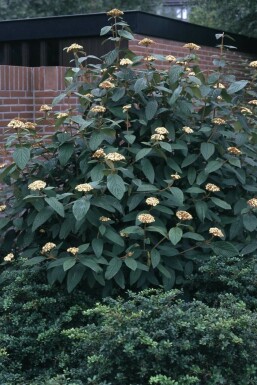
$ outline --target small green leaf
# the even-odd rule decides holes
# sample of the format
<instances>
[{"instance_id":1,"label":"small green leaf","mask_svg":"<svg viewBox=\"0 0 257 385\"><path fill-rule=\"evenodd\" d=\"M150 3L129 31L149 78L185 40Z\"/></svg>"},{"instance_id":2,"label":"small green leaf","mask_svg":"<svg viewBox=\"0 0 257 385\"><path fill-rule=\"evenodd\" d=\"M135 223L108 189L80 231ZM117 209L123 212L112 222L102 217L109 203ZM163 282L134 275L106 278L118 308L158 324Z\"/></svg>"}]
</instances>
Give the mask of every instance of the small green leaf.
<instances>
[{"instance_id":1,"label":"small green leaf","mask_svg":"<svg viewBox=\"0 0 257 385\"><path fill-rule=\"evenodd\" d=\"M140 150L139 150L136 155L135 160L137 161L143 158L149 154L152 150L151 148L144 148Z\"/></svg>"},{"instance_id":2,"label":"small green leaf","mask_svg":"<svg viewBox=\"0 0 257 385\"><path fill-rule=\"evenodd\" d=\"M68 161L71 157L74 151L74 148L72 143L65 143L59 147L58 152L58 157L61 165L64 166L66 165Z\"/></svg>"},{"instance_id":3,"label":"small green leaf","mask_svg":"<svg viewBox=\"0 0 257 385\"><path fill-rule=\"evenodd\" d=\"M112 27L112 26L106 26L102 28L101 27L100 36L102 36L107 34L111 31Z\"/></svg>"},{"instance_id":4,"label":"small green leaf","mask_svg":"<svg viewBox=\"0 0 257 385\"><path fill-rule=\"evenodd\" d=\"M68 293L71 293L81 280L83 276L85 271L85 267L80 264L77 264L71 268L68 272L67 277L67 289Z\"/></svg>"},{"instance_id":5,"label":"small green leaf","mask_svg":"<svg viewBox=\"0 0 257 385\"><path fill-rule=\"evenodd\" d=\"M214 197L212 197L211 200L214 204L226 210L231 209L231 205L224 201L218 198Z\"/></svg>"},{"instance_id":6,"label":"small green leaf","mask_svg":"<svg viewBox=\"0 0 257 385\"><path fill-rule=\"evenodd\" d=\"M118 87L120 88L116 88L114 91L111 99L115 102L119 101L125 94L126 89L124 88L126 87Z\"/></svg>"},{"instance_id":7,"label":"small green leaf","mask_svg":"<svg viewBox=\"0 0 257 385\"><path fill-rule=\"evenodd\" d=\"M158 104L156 100L152 100L148 102L146 106L145 112L146 118L148 121L152 120L156 113L158 108Z\"/></svg>"},{"instance_id":8,"label":"small green leaf","mask_svg":"<svg viewBox=\"0 0 257 385\"><path fill-rule=\"evenodd\" d=\"M216 160L218 161L212 161L208 162L207 166L205 167L205 171L208 175L209 174L216 171L222 167L223 163L221 160Z\"/></svg>"},{"instance_id":9,"label":"small green leaf","mask_svg":"<svg viewBox=\"0 0 257 385\"><path fill-rule=\"evenodd\" d=\"M109 227L105 230L104 237L118 245L124 247L124 241L122 237L115 231Z\"/></svg>"},{"instance_id":10,"label":"small green leaf","mask_svg":"<svg viewBox=\"0 0 257 385\"><path fill-rule=\"evenodd\" d=\"M250 231L251 232L255 230L256 230L257 226L257 219L255 215L250 213L243 215L243 224L246 230Z\"/></svg>"},{"instance_id":11,"label":"small green leaf","mask_svg":"<svg viewBox=\"0 0 257 385\"><path fill-rule=\"evenodd\" d=\"M199 155L195 154L190 154L192 155L188 155L184 160L181 165L181 168L187 167L188 166L196 161Z\"/></svg>"},{"instance_id":12,"label":"small green leaf","mask_svg":"<svg viewBox=\"0 0 257 385\"><path fill-rule=\"evenodd\" d=\"M66 271L72 268L76 263L76 259L74 257L72 258L71 256L70 258L64 261L63 266L63 270Z\"/></svg>"},{"instance_id":13,"label":"small green leaf","mask_svg":"<svg viewBox=\"0 0 257 385\"><path fill-rule=\"evenodd\" d=\"M32 232L34 231L47 221L52 215L53 214L53 210L49 207L47 207L45 208L37 214L33 222L32 228Z\"/></svg>"},{"instance_id":14,"label":"small green leaf","mask_svg":"<svg viewBox=\"0 0 257 385\"><path fill-rule=\"evenodd\" d=\"M30 159L30 149L25 147L18 147L20 148L16 148L13 153L13 157L14 161L18 167L22 170L25 168L28 163Z\"/></svg>"},{"instance_id":15,"label":"small green leaf","mask_svg":"<svg viewBox=\"0 0 257 385\"><path fill-rule=\"evenodd\" d=\"M146 88L147 88L147 80L144 78L141 78L137 79L137 80L134 85L134 89L135 93L139 93L140 92Z\"/></svg>"},{"instance_id":16,"label":"small green leaf","mask_svg":"<svg viewBox=\"0 0 257 385\"><path fill-rule=\"evenodd\" d=\"M182 232L181 228L177 227L172 227L174 228L171 228L168 235L169 235L169 238L172 244L175 245L181 240L183 234L183 230Z\"/></svg>"},{"instance_id":17,"label":"small green leaf","mask_svg":"<svg viewBox=\"0 0 257 385\"><path fill-rule=\"evenodd\" d=\"M26 266L32 266L37 264L45 260L46 260L46 258L42 256L37 256L39 257L35 257L28 260L23 264Z\"/></svg>"},{"instance_id":18,"label":"small green leaf","mask_svg":"<svg viewBox=\"0 0 257 385\"><path fill-rule=\"evenodd\" d=\"M118 32L119 36L124 38L128 40L134 40L134 36L128 31L124 30L118 30Z\"/></svg>"},{"instance_id":19,"label":"small green leaf","mask_svg":"<svg viewBox=\"0 0 257 385\"><path fill-rule=\"evenodd\" d=\"M205 160L207 160L213 155L215 151L215 147L214 144L210 143L201 143L201 145L200 150L202 155Z\"/></svg>"},{"instance_id":20,"label":"small green leaf","mask_svg":"<svg viewBox=\"0 0 257 385\"><path fill-rule=\"evenodd\" d=\"M145 158L141 160L142 170L142 171L151 184L153 184L154 183L155 173L154 169L149 159Z\"/></svg>"},{"instance_id":21,"label":"small green leaf","mask_svg":"<svg viewBox=\"0 0 257 385\"><path fill-rule=\"evenodd\" d=\"M49 206L53 208L53 210L57 212L61 217L63 217L65 216L64 207L62 203L58 201L55 197L51 197L49 198L45 198L46 204L47 202Z\"/></svg>"},{"instance_id":22,"label":"small green leaf","mask_svg":"<svg viewBox=\"0 0 257 385\"><path fill-rule=\"evenodd\" d=\"M111 261L110 261L105 273L105 277L108 281L109 280L115 276L121 268L122 264L122 260L118 258L112 258Z\"/></svg>"},{"instance_id":23,"label":"small green leaf","mask_svg":"<svg viewBox=\"0 0 257 385\"><path fill-rule=\"evenodd\" d=\"M93 258L81 256L80 259L80 263L94 271L94 272L99 273L103 270L102 269L96 262Z\"/></svg>"},{"instance_id":24,"label":"small green leaf","mask_svg":"<svg viewBox=\"0 0 257 385\"><path fill-rule=\"evenodd\" d=\"M150 256L151 256L152 267L155 268L159 265L161 259L159 251L155 249L154 248L151 252Z\"/></svg>"},{"instance_id":25,"label":"small green leaf","mask_svg":"<svg viewBox=\"0 0 257 385\"><path fill-rule=\"evenodd\" d=\"M102 255L103 249L103 240L100 238L97 238L93 239L92 243L92 247L94 252L96 256L96 257L100 257Z\"/></svg>"},{"instance_id":26,"label":"small green leaf","mask_svg":"<svg viewBox=\"0 0 257 385\"><path fill-rule=\"evenodd\" d=\"M117 174L111 174L107 176L107 187L108 189L111 193L113 195L119 200L121 200L126 190L125 184L122 178Z\"/></svg>"},{"instance_id":27,"label":"small green leaf","mask_svg":"<svg viewBox=\"0 0 257 385\"><path fill-rule=\"evenodd\" d=\"M79 221L83 219L87 213L90 207L90 201L86 200L83 198L81 198L74 202L72 210L73 214L77 221Z\"/></svg>"},{"instance_id":28,"label":"small green leaf","mask_svg":"<svg viewBox=\"0 0 257 385\"><path fill-rule=\"evenodd\" d=\"M214 242L210 245L213 251L217 256L232 257L237 256L239 253L236 247L232 244L228 242L222 241L216 241L218 242Z\"/></svg>"},{"instance_id":29,"label":"small green leaf","mask_svg":"<svg viewBox=\"0 0 257 385\"><path fill-rule=\"evenodd\" d=\"M228 95L229 94L232 94L237 92L244 88L249 82L250 81L244 80L239 80L241 81L236 81L231 84L227 90Z\"/></svg>"},{"instance_id":30,"label":"small green leaf","mask_svg":"<svg viewBox=\"0 0 257 385\"><path fill-rule=\"evenodd\" d=\"M129 257L124 260L124 261L127 267L134 271L137 269L137 264L136 260L130 257Z\"/></svg>"},{"instance_id":31,"label":"small green leaf","mask_svg":"<svg viewBox=\"0 0 257 385\"><path fill-rule=\"evenodd\" d=\"M202 235L195 233L191 232L187 232L183 234L183 238L187 238L192 239L198 241L204 241L205 239Z\"/></svg>"},{"instance_id":32,"label":"small green leaf","mask_svg":"<svg viewBox=\"0 0 257 385\"><path fill-rule=\"evenodd\" d=\"M208 204L207 206L206 202L201 201L197 201L195 204L196 211L197 215L201 222L204 222L208 209Z\"/></svg>"}]
</instances>

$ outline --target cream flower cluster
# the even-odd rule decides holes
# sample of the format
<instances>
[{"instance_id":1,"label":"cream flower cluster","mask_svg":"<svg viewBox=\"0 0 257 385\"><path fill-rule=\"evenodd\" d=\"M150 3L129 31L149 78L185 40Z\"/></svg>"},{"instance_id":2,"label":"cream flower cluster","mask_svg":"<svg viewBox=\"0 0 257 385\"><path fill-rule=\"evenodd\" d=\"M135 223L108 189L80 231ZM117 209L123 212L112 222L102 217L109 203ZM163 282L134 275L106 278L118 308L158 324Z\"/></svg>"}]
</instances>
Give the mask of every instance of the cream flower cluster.
<instances>
[{"instance_id":1,"label":"cream flower cluster","mask_svg":"<svg viewBox=\"0 0 257 385\"><path fill-rule=\"evenodd\" d=\"M218 83L214 85L214 88L225 89L225 88L224 84L220 83Z\"/></svg>"},{"instance_id":2,"label":"cream flower cluster","mask_svg":"<svg viewBox=\"0 0 257 385\"><path fill-rule=\"evenodd\" d=\"M152 62L156 60L156 58L151 55L147 56L144 58L144 61L148 62Z\"/></svg>"},{"instance_id":3,"label":"cream flower cluster","mask_svg":"<svg viewBox=\"0 0 257 385\"><path fill-rule=\"evenodd\" d=\"M175 180L177 180L181 179L181 176L180 175L176 173L177 174L171 174L171 178Z\"/></svg>"},{"instance_id":4,"label":"cream flower cluster","mask_svg":"<svg viewBox=\"0 0 257 385\"><path fill-rule=\"evenodd\" d=\"M252 115L252 111L248 108L244 107L242 108L240 109L242 110L240 110L242 114L245 114Z\"/></svg>"},{"instance_id":5,"label":"cream flower cluster","mask_svg":"<svg viewBox=\"0 0 257 385\"><path fill-rule=\"evenodd\" d=\"M114 153L110 153L106 155L105 154L105 159L108 160L110 160L114 162L119 161L125 160L125 157L123 155L116 152L112 152Z\"/></svg>"},{"instance_id":6,"label":"cream flower cluster","mask_svg":"<svg viewBox=\"0 0 257 385\"><path fill-rule=\"evenodd\" d=\"M102 222L106 222L111 221L111 218L103 216L102 216L98 219Z\"/></svg>"},{"instance_id":7,"label":"cream flower cluster","mask_svg":"<svg viewBox=\"0 0 257 385\"><path fill-rule=\"evenodd\" d=\"M165 135L169 133L169 131L164 127L157 127L156 129L155 127L155 132L159 134Z\"/></svg>"},{"instance_id":8,"label":"cream flower cluster","mask_svg":"<svg viewBox=\"0 0 257 385\"><path fill-rule=\"evenodd\" d=\"M150 136L152 137L150 139L154 141L161 141L165 139L165 136L161 134L156 133Z\"/></svg>"},{"instance_id":9,"label":"cream flower cluster","mask_svg":"<svg viewBox=\"0 0 257 385\"><path fill-rule=\"evenodd\" d=\"M104 113L106 110L107 109L103 106L93 106L90 110L91 112L98 113Z\"/></svg>"},{"instance_id":10,"label":"cream flower cluster","mask_svg":"<svg viewBox=\"0 0 257 385\"><path fill-rule=\"evenodd\" d=\"M213 120L212 118L212 123L218 125L222 125L226 124L226 121L224 119L220 118L214 118Z\"/></svg>"},{"instance_id":11,"label":"cream flower cluster","mask_svg":"<svg viewBox=\"0 0 257 385\"><path fill-rule=\"evenodd\" d=\"M257 198L253 198L249 200L248 199L247 203L250 207L255 208L257 208Z\"/></svg>"},{"instance_id":12,"label":"cream flower cluster","mask_svg":"<svg viewBox=\"0 0 257 385\"><path fill-rule=\"evenodd\" d=\"M151 223L155 222L155 218L150 214L145 213L138 215L138 217L137 217L140 222L143 223Z\"/></svg>"},{"instance_id":13,"label":"cream flower cluster","mask_svg":"<svg viewBox=\"0 0 257 385\"><path fill-rule=\"evenodd\" d=\"M236 147L228 147L227 150L228 152L234 155L240 155L242 154L241 150L240 150Z\"/></svg>"},{"instance_id":14,"label":"cream flower cluster","mask_svg":"<svg viewBox=\"0 0 257 385\"><path fill-rule=\"evenodd\" d=\"M65 118L69 116L69 114L64 112L63 113L59 113L57 116L57 119Z\"/></svg>"},{"instance_id":15,"label":"cream flower cluster","mask_svg":"<svg viewBox=\"0 0 257 385\"><path fill-rule=\"evenodd\" d=\"M83 50L83 46L80 45L76 43L71 44L69 47L66 48L67 53L70 52L76 52L80 50Z\"/></svg>"},{"instance_id":16,"label":"cream flower cluster","mask_svg":"<svg viewBox=\"0 0 257 385\"><path fill-rule=\"evenodd\" d=\"M147 47L155 43L154 42L153 40L148 38L145 38L143 39L138 42L138 45Z\"/></svg>"},{"instance_id":17,"label":"cream flower cluster","mask_svg":"<svg viewBox=\"0 0 257 385\"><path fill-rule=\"evenodd\" d=\"M52 249L56 247L56 244L52 243L53 242L49 242L47 243L42 247L41 252L43 254L45 254L52 250Z\"/></svg>"},{"instance_id":18,"label":"cream flower cluster","mask_svg":"<svg viewBox=\"0 0 257 385\"><path fill-rule=\"evenodd\" d=\"M81 192L88 192L92 190L93 190L93 188L90 184L86 183L82 184L80 184L75 187L75 190Z\"/></svg>"},{"instance_id":19,"label":"cream flower cluster","mask_svg":"<svg viewBox=\"0 0 257 385\"><path fill-rule=\"evenodd\" d=\"M248 103L248 104L253 105L257 105L257 100L250 100Z\"/></svg>"},{"instance_id":20,"label":"cream flower cluster","mask_svg":"<svg viewBox=\"0 0 257 385\"><path fill-rule=\"evenodd\" d=\"M79 248L75 247L71 247L67 249L67 253L68 252L74 255L77 255L79 251Z\"/></svg>"},{"instance_id":21,"label":"cream flower cluster","mask_svg":"<svg viewBox=\"0 0 257 385\"><path fill-rule=\"evenodd\" d=\"M100 148L101 149L96 150L92 155L93 158L100 158L105 156L105 154L104 150Z\"/></svg>"},{"instance_id":22,"label":"cream flower cluster","mask_svg":"<svg viewBox=\"0 0 257 385\"><path fill-rule=\"evenodd\" d=\"M7 165L7 163L3 163L1 164L0 165L0 169L2 169L6 167Z\"/></svg>"},{"instance_id":23,"label":"cream flower cluster","mask_svg":"<svg viewBox=\"0 0 257 385\"><path fill-rule=\"evenodd\" d=\"M0 212L4 211L5 210L7 206L5 205L0 205Z\"/></svg>"},{"instance_id":24,"label":"cream flower cluster","mask_svg":"<svg viewBox=\"0 0 257 385\"><path fill-rule=\"evenodd\" d=\"M25 125L25 123L18 119L13 119L8 123L7 127L17 129L21 129L26 128Z\"/></svg>"},{"instance_id":25,"label":"cream flower cluster","mask_svg":"<svg viewBox=\"0 0 257 385\"><path fill-rule=\"evenodd\" d=\"M191 214L186 211L178 211L177 210L176 215L178 218L179 219L183 221L186 220L191 220L193 218Z\"/></svg>"},{"instance_id":26,"label":"cream flower cluster","mask_svg":"<svg viewBox=\"0 0 257 385\"><path fill-rule=\"evenodd\" d=\"M113 17L119 17L123 15L124 14L123 11L120 10L116 8L113 9L107 12L107 15Z\"/></svg>"},{"instance_id":27,"label":"cream flower cluster","mask_svg":"<svg viewBox=\"0 0 257 385\"><path fill-rule=\"evenodd\" d=\"M150 197L146 199L146 204L152 206L156 206L160 203L159 199L158 199L154 197Z\"/></svg>"},{"instance_id":28,"label":"cream flower cluster","mask_svg":"<svg viewBox=\"0 0 257 385\"><path fill-rule=\"evenodd\" d=\"M206 184L205 189L208 191L212 192L216 192L220 191L220 187L219 187L216 185L211 183L207 183L209 184Z\"/></svg>"},{"instance_id":29,"label":"cream flower cluster","mask_svg":"<svg viewBox=\"0 0 257 385\"><path fill-rule=\"evenodd\" d=\"M131 60L127 58L124 58L120 60L120 64L121 66L125 66L132 65L133 64L133 60L132 62Z\"/></svg>"},{"instance_id":30,"label":"cream flower cluster","mask_svg":"<svg viewBox=\"0 0 257 385\"><path fill-rule=\"evenodd\" d=\"M200 46L193 43L188 43L184 45L183 48L187 48L191 50L199 50L201 47Z\"/></svg>"},{"instance_id":31,"label":"cream flower cluster","mask_svg":"<svg viewBox=\"0 0 257 385\"><path fill-rule=\"evenodd\" d=\"M126 104L128 105L124 105L123 108L122 106L123 112L127 112L130 108L131 110L132 105L130 104Z\"/></svg>"},{"instance_id":32,"label":"cream flower cluster","mask_svg":"<svg viewBox=\"0 0 257 385\"><path fill-rule=\"evenodd\" d=\"M28 129L35 129L37 125L36 123L32 122L25 122L25 128Z\"/></svg>"},{"instance_id":33,"label":"cream flower cluster","mask_svg":"<svg viewBox=\"0 0 257 385\"><path fill-rule=\"evenodd\" d=\"M249 66L253 68L257 68L257 61L254 61L250 62Z\"/></svg>"},{"instance_id":34,"label":"cream flower cluster","mask_svg":"<svg viewBox=\"0 0 257 385\"><path fill-rule=\"evenodd\" d=\"M41 104L40 111L47 112L52 110L52 106L50 106L46 104L42 105Z\"/></svg>"},{"instance_id":35,"label":"cream flower cluster","mask_svg":"<svg viewBox=\"0 0 257 385\"><path fill-rule=\"evenodd\" d=\"M217 227L213 227L209 229L209 233L214 236L222 238L223 236L224 238L224 235L222 231L218 228Z\"/></svg>"},{"instance_id":36,"label":"cream flower cluster","mask_svg":"<svg viewBox=\"0 0 257 385\"><path fill-rule=\"evenodd\" d=\"M105 89L110 89L116 87L114 86L116 85L111 82L107 80L104 81L99 84L99 86L100 88Z\"/></svg>"},{"instance_id":37,"label":"cream flower cluster","mask_svg":"<svg viewBox=\"0 0 257 385\"><path fill-rule=\"evenodd\" d=\"M33 191L41 190L45 188L46 186L46 182L45 182L41 180L37 180L33 182L28 185L28 188Z\"/></svg>"},{"instance_id":38,"label":"cream flower cluster","mask_svg":"<svg viewBox=\"0 0 257 385\"><path fill-rule=\"evenodd\" d=\"M164 58L169 62L173 62L176 61L176 58L172 55L168 55Z\"/></svg>"},{"instance_id":39,"label":"cream flower cluster","mask_svg":"<svg viewBox=\"0 0 257 385\"><path fill-rule=\"evenodd\" d=\"M4 258L4 261L7 262L11 262L14 258L14 254L12 253L7 254Z\"/></svg>"},{"instance_id":40,"label":"cream flower cluster","mask_svg":"<svg viewBox=\"0 0 257 385\"><path fill-rule=\"evenodd\" d=\"M183 131L188 134L190 134L194 132L193 129L189 128L191 127L185 126L182 128L182 132Z\"/></svg>"}]
</instances>

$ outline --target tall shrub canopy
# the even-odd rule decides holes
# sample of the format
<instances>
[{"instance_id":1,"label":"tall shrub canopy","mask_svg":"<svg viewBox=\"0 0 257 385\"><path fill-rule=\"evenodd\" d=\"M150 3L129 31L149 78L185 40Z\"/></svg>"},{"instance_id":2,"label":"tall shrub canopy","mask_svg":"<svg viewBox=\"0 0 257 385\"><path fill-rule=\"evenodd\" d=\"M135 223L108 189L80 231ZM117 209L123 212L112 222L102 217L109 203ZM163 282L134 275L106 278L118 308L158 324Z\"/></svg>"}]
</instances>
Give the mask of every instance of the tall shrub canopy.
<instances>
[{"instance_id":1,"label":"tall shrub canopy","mask_svg":"<svg viewBox=\"0 0 257 385\"><path fill-rule=\"evenodd\" d=\"M201 48L193 43L184 44L189 53L180 58L152 54L153 40L146 38L137 43L144 47L145 54L139 57L128 50L121 49L121 41L134 39L121 11L114 9L108 13L110 25L102 28L101 33L114 43L114 50L99 58L87 55L84 48L75 43L66 48L67 54L74 58L65 78L67 89L54 100L52 106L42 105L41 110L44 123L52 128L53 134L43 135L35 123L14 119L7 125L11 131L6 144L7 148L14 148L12 164L2 167L1 180L11 187L11 194L1 206L3 217L0 225L3 236L3 265L10 265L15 258L25 258L27 266L40 263L46 266L49 283L66 280L68 291L72 291L82 281L91 287L102 286L108 291L114 286L142 288L161 285L168 289L181 284L193 271L194 261L213 255L229 257L251 255L257 248L256 234L257 224L256 212L257 200L255 131L257 99L255 88L257 61L252 61L247 69L252 80L239 80L226 69L223 40L224 35L217 35L221 47L214 59L214 70L207 73L199 67L197 51ZM71 107L64 111L57 111L59 103L75 96L78 101L78 109ZM160 69L163 62L169 63L169 70Z\"/></svg>"}]
</instances>

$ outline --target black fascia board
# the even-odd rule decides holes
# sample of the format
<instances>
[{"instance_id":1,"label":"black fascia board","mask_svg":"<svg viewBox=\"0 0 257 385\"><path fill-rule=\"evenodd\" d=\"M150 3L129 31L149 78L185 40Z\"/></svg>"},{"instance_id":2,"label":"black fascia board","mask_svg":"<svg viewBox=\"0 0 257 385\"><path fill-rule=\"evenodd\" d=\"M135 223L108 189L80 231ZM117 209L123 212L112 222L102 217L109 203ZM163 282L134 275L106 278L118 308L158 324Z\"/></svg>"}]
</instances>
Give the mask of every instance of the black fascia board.
<instances>
[{"instance_id":1,"label":"black fascia board","mask_svg":"<svg viewBox=\"0 0 257 385\"><path fill-rule=\"evenodd\" d=\"M79 37L98 37L102 27L108 24L108 16L104 13L97 13L95 14L87 14L49 17L30 19L23 19L3 21L0 22L0 42L37 40L44 39L67 39ZM221 42L215 38L215 34L224 32L215 29L197 25L187 22L139 11L128 11L124 13L124 18L130 26L133 32L137 34L181 42L193 42L196 44L214 47ZM257 54L257 39L231 33L226 33L234 39L234 42L226 37L225 44L236 46L238 51L253 54Z\"/></svg>"}]
</instances>

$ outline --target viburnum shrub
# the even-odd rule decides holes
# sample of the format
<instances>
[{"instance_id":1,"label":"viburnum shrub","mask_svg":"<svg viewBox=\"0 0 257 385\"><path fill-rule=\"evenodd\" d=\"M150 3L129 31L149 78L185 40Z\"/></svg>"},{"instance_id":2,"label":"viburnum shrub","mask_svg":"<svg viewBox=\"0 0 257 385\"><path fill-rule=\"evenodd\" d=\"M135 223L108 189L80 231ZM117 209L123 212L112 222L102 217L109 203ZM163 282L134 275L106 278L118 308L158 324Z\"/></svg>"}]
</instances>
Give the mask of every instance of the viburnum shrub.
<instances>
[{"instance_id":1,"label":"viburnum shrub","mask_svg":"<svg viewBox=\"0 0 257 385\"><path fill-rule=\"evenodd\" d=\"M86 54L81 46L75 43L66 48L68 55L74 54L73 66L66 74L67 89L54 100L52 106L42 105L41 110L47 124L52 127L53 134L43 135L35 123L14 119L8 125L12 130L6 144L7 148L14 148L13 163L2 168L1 181L12 187L12 193L0 207L3 216L1 220L3 265L7 265L20 256L28 259L27 265L40 263L46 266L49 283L67 281L68 291L72 291L81 280L91 287L102 285L108 293L114 286L139 288L162 285L167 289L183 283L193 270L195 261L213 255L230 257L252 255L257 249L257 220L256 216L257 200L257 156L255 143L257 138L255 133L257 100L256 86L257 60L249 63L249 80L238 80L225 68L224 34L216 35L221 41L219 54L214 59L214 69L208 72L202 71L198 64L197 50L201 48L192 42L184 45L189 51L184 57L176 58L171 55L164 57L150 53L155 42L147 37L138 43L146 53L139 57L126 49L121 49L123 40L132 40L133 36L120 10L108 11L110 25L102 28L101 33L114 43L114 49L99 59ZM65 111L55 111L56 105L69 96L77 97L78 109L71 107ZM170 65L167 70L157 68L161 61Z\"/></svg>"}]
</instances>

